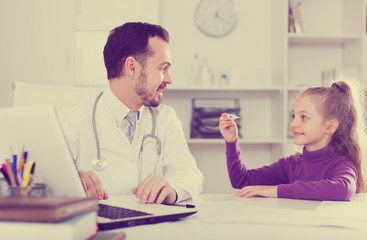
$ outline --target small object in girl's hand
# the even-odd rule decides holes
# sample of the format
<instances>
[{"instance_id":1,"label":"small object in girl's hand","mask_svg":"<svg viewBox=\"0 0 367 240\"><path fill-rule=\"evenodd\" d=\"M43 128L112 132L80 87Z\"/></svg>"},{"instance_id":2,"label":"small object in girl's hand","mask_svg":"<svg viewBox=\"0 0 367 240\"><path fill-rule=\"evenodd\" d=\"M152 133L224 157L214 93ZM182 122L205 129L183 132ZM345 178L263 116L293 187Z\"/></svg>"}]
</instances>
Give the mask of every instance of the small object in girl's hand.
<instances>
[{"instance_id":1,"label":"small object in girl's hand","mask_svg":"<svg viewBox=\"0 0 367 240\"><path fill-rule=\"evenodd\" d=\"M228 119L233 120L239 119L240 117L234 114L227 114Z\"/></svg>"}]
</instances>

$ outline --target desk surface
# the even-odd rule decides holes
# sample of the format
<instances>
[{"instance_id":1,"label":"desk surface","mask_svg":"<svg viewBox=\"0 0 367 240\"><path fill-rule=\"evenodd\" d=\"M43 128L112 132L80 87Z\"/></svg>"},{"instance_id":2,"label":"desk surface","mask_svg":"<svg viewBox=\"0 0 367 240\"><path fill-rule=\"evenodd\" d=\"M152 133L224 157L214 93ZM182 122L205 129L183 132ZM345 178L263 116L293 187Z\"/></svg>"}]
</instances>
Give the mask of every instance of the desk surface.
<instances>
[{"instance_id":1,"label":"desk surface","mask_svg":"<svg viewBox=\"0 0 367 240\"><path fill-rule=\"evenodd\" d=\"M211 240L222 239L310 239L314 240L319 239L349 239L353 240L362 239L367 240L367 193L357 194L351 202L325 202L283 199L257 198L237 198L230 194L206 194L201 196L201 201L197 203L198 213L179 221L134 227L99 233L97 239L111 239L112 234L125 231L127 240L165 239L184 240L209 239Z\"/></svg>"}]
</instances>

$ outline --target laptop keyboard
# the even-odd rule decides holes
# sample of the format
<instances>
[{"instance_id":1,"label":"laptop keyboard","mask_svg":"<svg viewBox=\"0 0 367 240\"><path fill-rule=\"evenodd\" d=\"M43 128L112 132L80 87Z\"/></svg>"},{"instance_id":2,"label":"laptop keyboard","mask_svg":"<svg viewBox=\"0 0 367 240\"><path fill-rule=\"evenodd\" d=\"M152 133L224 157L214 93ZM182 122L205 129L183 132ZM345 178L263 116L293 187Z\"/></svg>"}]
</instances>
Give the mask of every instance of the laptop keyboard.
<instances>
[{"instance_id":1,"label":"laptop keyboard","mask_svg":"<svg viewBox=\"0 0 367 240\"><path fill-rule=\"evenodd\" d=\"M134 210L125 208L112 206L103 204L99 204L98 215L98 216L111 219L119 219L135 217L142 216L153 215L148 213Z\"/></svg>"}]
</instances>

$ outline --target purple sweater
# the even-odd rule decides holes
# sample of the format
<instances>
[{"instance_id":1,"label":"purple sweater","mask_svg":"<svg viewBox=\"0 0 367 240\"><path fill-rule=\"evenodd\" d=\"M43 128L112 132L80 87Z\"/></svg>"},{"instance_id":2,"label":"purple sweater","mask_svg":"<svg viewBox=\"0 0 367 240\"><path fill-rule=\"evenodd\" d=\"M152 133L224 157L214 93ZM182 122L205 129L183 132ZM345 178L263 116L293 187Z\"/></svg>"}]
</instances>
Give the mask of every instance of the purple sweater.
<instances>
[{"instance_id":1,"label":"purple sweater","mask_svg":"<svg viewBox=\"0 0 367 240\"><path fill-rule=\"evenodd\" d=\"M279 198L286 198L311 200L348 201L353 197L357 190L357 172L353 163L348 159L335 153L332 147L328 146L322 149L311 152L304 149L302 154L299 153L291 156L280 159L273 164L256 169L247 169L241 159L240 154L240 150L238 141L231 143L226 143L227 167L231 183L233 187L239 189L245 186L258 185L278 185L277 193Z\"/></svg>"}]
</instances>

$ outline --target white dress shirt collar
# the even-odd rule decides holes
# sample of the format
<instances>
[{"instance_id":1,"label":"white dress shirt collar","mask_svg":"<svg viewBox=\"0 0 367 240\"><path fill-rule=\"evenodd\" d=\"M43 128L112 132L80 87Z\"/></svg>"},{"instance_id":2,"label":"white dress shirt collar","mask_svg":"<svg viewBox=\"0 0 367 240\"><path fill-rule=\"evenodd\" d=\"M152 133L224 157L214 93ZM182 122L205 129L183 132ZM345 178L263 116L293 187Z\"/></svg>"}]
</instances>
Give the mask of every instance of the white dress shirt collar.
<instances>
[{"instance_id":1,"label":"white dress shirt collar","mask_svg":"<svg viewBox=\"0 0 367 240\"><path fill-rule=\"evenodd\" d=\"M115 96L111 90L108 86L104 92L104 100L110 111L115 120L118 124L120 127L123 123L123 120L130 110L130 109ZM139 122L140 120L142 115L145 108L143 106L138 109L140 118L139 116L138 121Z\"/></svg>"}]
</instances>

